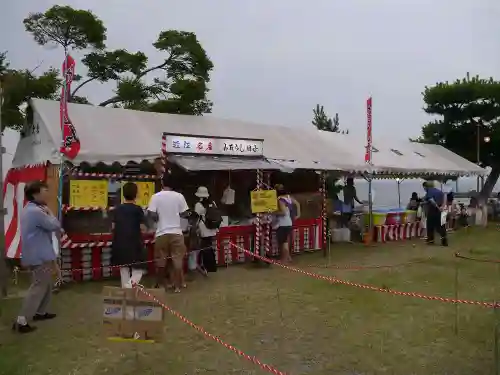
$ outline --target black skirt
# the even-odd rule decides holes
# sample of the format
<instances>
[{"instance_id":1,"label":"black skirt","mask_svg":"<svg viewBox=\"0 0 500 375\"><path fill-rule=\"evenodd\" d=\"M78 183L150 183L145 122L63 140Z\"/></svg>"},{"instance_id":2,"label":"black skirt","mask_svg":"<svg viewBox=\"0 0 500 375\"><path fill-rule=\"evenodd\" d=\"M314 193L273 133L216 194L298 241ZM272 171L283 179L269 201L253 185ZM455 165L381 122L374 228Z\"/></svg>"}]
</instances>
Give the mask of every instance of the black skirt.
<instances>
[{"instance_id":1,"label":"black skirt","mask_svg":"<svg viewBox=\"0 0 500 375\"><path fill-rule=\"evenodd\" d=\"M112 247L112 251L111 264L116 267L117 266L126 266L130 267L134 269L147 269L146 256L146 251L145 247L141 244L136 245L126 244L121 244L120 241L114 241Z\"/></svg>"}]
</instances>

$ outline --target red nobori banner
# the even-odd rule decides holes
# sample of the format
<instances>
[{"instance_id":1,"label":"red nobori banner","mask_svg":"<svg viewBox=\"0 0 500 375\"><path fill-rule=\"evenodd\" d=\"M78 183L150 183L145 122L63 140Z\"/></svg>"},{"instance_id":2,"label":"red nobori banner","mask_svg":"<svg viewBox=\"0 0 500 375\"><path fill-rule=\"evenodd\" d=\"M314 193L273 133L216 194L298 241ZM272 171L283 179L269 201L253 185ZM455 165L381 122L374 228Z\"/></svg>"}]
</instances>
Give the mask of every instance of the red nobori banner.
<instances>
[{"instance_id":1,"label":"red nobori banner","mask_svg":"<svg viewBox=\"0 0 500 375\"><path fill-rule=\"evenodd\" d=\"M64 79L63 86L61 90L60 109L60 122L62 133L62 142L60 151L69 159L74 159L78 154L80 150L80 141L78 137L74 126L69 118L67 104L71 89L71 85L74 77L75 67L75 60L68 54L63 64L63 75Z\"/></svg>"},{"instance_id":2,"label":"red nobori banner","mask_svg":"<svg viewBox=\"0 0 500 375\"><path fill-rule=\"evenodd\" d=\"M365 155L365 162L367 163L371 163L372 161L372 96L367 99L366 105L367 115L367 141Z\"/></svg>"}]
</instances>

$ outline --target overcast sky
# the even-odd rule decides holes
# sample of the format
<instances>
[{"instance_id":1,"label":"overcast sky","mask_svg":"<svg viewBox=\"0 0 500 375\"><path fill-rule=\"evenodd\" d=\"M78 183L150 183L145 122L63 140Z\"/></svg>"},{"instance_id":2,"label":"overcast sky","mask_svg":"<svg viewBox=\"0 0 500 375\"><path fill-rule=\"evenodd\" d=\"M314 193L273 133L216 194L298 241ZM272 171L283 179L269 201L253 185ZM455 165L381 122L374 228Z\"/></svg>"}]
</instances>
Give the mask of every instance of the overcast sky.
<instances>
[{"instance_id":1,"label":"overcast sky","mask_svg":"<svg viewBox=\"0 0 500 375\"><path fill-rule=\"evenodd\" d=\"M362 135L366 125L365 100L370 95L374 97L373 122L375 138L390 136L401 138L418 135L421 127L428 119L423 110L421 93L425 85L464 76L467 71L487 77L500 76L500 0L245 0L146 0L72 0L64 3L77 8L90 9L102 19L108 29L108 47L125 48L130 51L143 50L150 58L151 65L163 59L151 45L161 30L176 29L195 32L215 65L211 83L210 99L214 102L213 115L272 124L311 126L312 108L318 103L324 105L328 114L339 113L341 126ZM14 68L32 68L42 61L42 68L61 65L62 50L39 47L25 31L22 22L29 12L43 11L57 2L47 0L4 0L0 14L0 50L7 50ZM94 101L109 97L113 88L89 85L84 92ZM82 65L77 66L77 72L82 73Z\"/></svg>"}]
</instances>

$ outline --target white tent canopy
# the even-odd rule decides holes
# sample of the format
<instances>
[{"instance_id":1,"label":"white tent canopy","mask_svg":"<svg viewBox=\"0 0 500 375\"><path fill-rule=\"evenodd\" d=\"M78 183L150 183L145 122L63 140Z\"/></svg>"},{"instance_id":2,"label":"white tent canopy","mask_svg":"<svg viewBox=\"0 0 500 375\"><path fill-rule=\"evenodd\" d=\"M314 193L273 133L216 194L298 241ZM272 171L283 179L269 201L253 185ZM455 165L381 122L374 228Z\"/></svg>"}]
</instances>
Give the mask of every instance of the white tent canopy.
<instances>
[{"instance_id":1,"label":"white tent canopy","mask_svg":"<svg viewBox=\"0 0 500 375\"><path fill-rule=\"evenodd\" d=\"M362 139L347 135L317 131L313 126L298 128L264 125L234 120L220 119L210 116L193 116L166 114L100 107L78 104L69 104L68 111L81 142L81 150L74 163L87 162L93 164L100 162L108 164L115 162L125 164L130 161L155 160L161 153L161 137L163 132L212 137L226 137L264 140L264 157L286 168L326 170L335 170L360 173L370 170L379 173L394 173L421 174L426 173L463 175L484 174L485 170L440 146L419 144L409 142L373 144L380 151L373 154L374 167L367 167L364 162L364 143ZM60 161L58 151L60 147L59 102L37 99L31 101L33 112L33 127L37 130L20 140L13 163L13 167L20 167L49 161L57 165ZM389 150L393 148L398 150L404 155L397 155Z\"/></svg>"},{"instance_id":2,"label":"white tent canopy","mask_svg":"<svg viewBox=\"0 0 500 375\"><path fill-rule=\"evenodd\" d=\"M374 138L372 146L372 162L375 168L374 172L380 175L437 175L454 175L458 176L487 174L486 170L458 155L439 145L418 143L409 141L399 141L391 139L382 139ZM336 148L351 154L350 160L356 163L364 162L366 146L366 137L351 135L341 135L329 132L321 132L323 137Z\"/></svg>"}]
</instances>

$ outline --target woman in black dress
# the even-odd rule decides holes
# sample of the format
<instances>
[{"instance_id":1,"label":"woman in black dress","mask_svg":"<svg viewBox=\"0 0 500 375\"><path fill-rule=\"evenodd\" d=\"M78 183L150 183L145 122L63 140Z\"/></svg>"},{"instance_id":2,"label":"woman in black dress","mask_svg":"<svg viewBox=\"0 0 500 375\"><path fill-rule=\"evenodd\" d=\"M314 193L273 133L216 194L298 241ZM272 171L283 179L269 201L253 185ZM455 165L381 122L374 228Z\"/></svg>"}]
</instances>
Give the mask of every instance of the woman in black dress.
<instances>
[{"instance_id":1,"label":"woman in black dress","mask_svg":"<svg viewBox=\"0 0 500 375\"><path fill-rule=\"evenodd\" d=\"M133 283L139 283L146 267L145 260L146 256L141 232L146 231L145 216L142 208L134 203L137 196L138 189L136 184L128 182L122 188L124 203L119 205L113 212L113 219L112 228L113 232L112 255L112 264L115 266L120 266L121 283L123 288L131 288Z\"/></svg>"}]
</instances>

